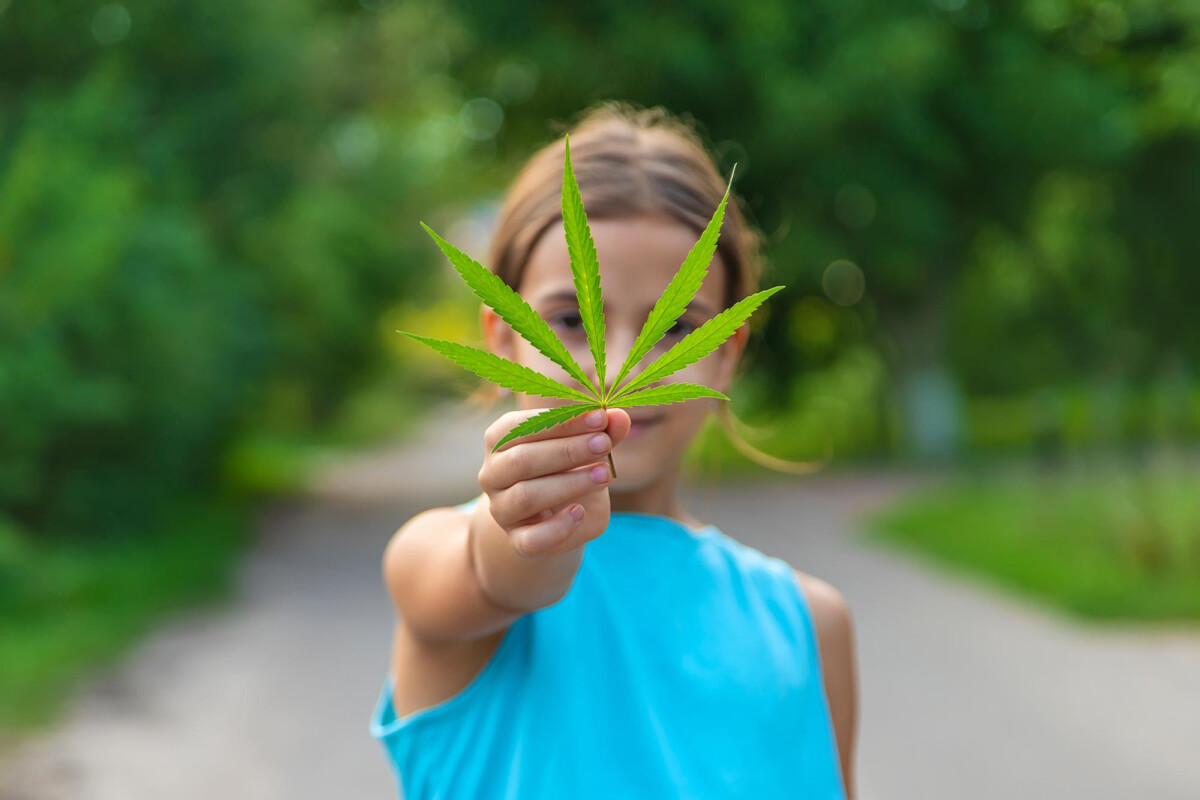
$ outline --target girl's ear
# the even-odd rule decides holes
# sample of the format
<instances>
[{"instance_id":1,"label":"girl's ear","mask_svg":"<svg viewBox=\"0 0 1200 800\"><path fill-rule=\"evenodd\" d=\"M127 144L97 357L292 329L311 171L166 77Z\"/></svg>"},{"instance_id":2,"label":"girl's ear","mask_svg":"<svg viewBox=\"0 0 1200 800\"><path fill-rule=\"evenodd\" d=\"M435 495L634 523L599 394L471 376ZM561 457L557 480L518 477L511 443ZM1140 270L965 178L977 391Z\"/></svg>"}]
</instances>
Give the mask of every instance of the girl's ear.
<instances>
[{"instance_id":1,"label":"girl's ear","mask_svg":"<svg viewBox=\"0 0 1200 800\"><path fill-rule=\"evenodd\" d=\"M485 304L481 304L480 311L480 323L488 349L495 354L509 360L515 360L514 339L515 334L512 330L499 316L496 312Z\"/></svg>"},{"instance_id":2,"label":"girl's ear","mask_svg":"<svg viewBox=\"0 0 1200 800\"><path fill-rule=\"evenodd\" d=\"M726 394L737 365L748 341L749 335L749 323L747 322L741 325L726 342L721 345L718 350L719 363L717 376L713 388Z\"/></svg>"}]
</instances>

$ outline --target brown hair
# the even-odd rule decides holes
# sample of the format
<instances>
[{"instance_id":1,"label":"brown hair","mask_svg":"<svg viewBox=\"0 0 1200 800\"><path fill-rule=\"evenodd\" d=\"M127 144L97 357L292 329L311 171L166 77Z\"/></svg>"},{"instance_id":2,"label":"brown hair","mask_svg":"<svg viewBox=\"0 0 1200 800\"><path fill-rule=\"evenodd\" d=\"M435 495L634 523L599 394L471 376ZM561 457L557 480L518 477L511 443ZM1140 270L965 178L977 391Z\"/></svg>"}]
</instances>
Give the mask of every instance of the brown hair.
<instances>
[{"instance_id":1,"label":"brown hair","mask_svg":"<svg viewBox=\"0 0 1200 800\"><path fill-rule=\"evenodd\" d=\"M488 265L513 290L518 291L527 261L541 236L561 218L561 196L565 150L564 133L570 136L572 165L589 220L659 213L666 215L693 229L699 238L724 195L727 181L720 176L710 153L690 121L674 116L662 107L639 108L625 101L606 100L584 110L572 126L556 125L561 135L537 151L525 164L507 190L489 246ZM748 223L740 197L731 189L716 249L727 272L724 303L727 308L757 290L762 270L762 234ZM722 423L739 450L759 462L779 469L786 462L758 453L773 464L750 454L751 448L732 427L726 403L716 403ZM489 406L505 395L498 386L487 381L469 400Z\"/></svg>"},{"instance_id":2,"label":"brown hair","mask_svg":"<svg viewBox=\"0 0 1200 800\"><path fill-rule=\"evenodd\" d=\"M721 200L726 187L695 130L660 107L638 110L626 103L607 101L586 112L571 130L572 164L589 219L628 216L654 212L665 214L693 229L699 238ZM545 231L561 218L561 192L565 144L561 136L531 157L509 188L488 251L491 269L515 290L519 286L527 259ZM718 252L728 272L726 308L757 289L760 272L760 235L746 223L738 198L732 191L718 241Z\"/></svg>"}]
</instances>

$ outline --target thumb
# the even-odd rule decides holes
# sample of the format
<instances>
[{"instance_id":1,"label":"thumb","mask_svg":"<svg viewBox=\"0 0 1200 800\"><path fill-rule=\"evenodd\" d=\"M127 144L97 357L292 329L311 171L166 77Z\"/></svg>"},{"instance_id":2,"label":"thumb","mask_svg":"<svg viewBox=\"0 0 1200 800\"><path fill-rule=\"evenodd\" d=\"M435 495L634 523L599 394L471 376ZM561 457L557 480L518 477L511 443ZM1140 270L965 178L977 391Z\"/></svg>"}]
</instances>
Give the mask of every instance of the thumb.
<instances>
[{"instance_id":1,"label":"thumb","mask_svg":"<svg viewBox=\"0 0 1200 800\"><path fill-rule=\"evenodd\" d=\"M631 427L631 418L626 410L619 408L607 408L608 420L607 432L615 445L626 437Z\"/></svg>"}]
</instances>

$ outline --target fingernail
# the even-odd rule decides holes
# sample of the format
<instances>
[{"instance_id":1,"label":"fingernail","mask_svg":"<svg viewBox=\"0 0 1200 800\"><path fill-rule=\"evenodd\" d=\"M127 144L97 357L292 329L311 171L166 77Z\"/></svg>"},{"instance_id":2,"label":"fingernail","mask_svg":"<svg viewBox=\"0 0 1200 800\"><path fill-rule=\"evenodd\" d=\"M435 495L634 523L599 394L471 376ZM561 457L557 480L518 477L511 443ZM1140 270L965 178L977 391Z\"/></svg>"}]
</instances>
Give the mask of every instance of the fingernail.
<instances>
[{"instance_id":1,"label":"fingernail","mask_svg":"<svg viewBox=\"0 0 1200 800\"><path fill-rule=\"evenodd\" d=\"M591 451L596 454L604 453L608 448L608 444L607 437L602 434L598 434L588 439L588 446Z\"/></svg>"},{"instance_id":2,"label":"fingernail","mask_svg":"<svg viewBox=\"0 0 1200 800\"><path fill-rule=\"evenodd\" d=\"M584 515L584 509L581 505L575 504L569 510L570 516L577 522L581 521Z\"/></svg>"},{"instance_id":3,"label":"fingernail","mask_svg":"<svg viewBox=\"0 0 1200 800\"><path fill-rule=\"evenodd\" d=\"M588 413L585 418L586 424L590 427L600 427L602 424L605 416L602 411L597 410Z\"/></svg>"},{"instance_id":4,"label":"fingernail","mask_svg":"<svg viewBox=\"0 0 1200 800\"><path fill-rule=\"evenodd\" d=\"M594 468L591 472L591 476L595 483L606 483L609 477L609 472L608 468L604 466Z\"/></svg>"}]
</instances>

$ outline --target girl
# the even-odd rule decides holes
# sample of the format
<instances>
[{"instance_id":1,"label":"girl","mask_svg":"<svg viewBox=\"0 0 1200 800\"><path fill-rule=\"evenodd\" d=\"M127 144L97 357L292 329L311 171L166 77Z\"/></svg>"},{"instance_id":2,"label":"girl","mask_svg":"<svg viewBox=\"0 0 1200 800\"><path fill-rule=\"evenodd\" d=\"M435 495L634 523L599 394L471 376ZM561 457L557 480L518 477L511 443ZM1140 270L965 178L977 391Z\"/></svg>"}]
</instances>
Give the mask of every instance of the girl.
<instances>
[{"instance_id":1,"label":"girl","mask_svg":"<svg viewBox=\"0 0 1200 800\"><path fill-rule=\"evenodd\" d=\"M484 435L479 496L459 506L427 510L402 525L386 548L382 574L398 613L391 668L372 720L371 733L383 743L407 800L518 798L852 798L857 695L851 617L836 589L693 518L676 497L681 458L716 400L592 412L490 452L507 431L554 400L518 395L518 410L499 416ZM608 102L594 109L570 131L572 162L588 214L601 268L608 363L622 364L652 306L701 234L726 186L694 130L662 111ZM490 249L490 268L527 300L585 366L592 361L580 319L560 214L564 143L561 137L533 156L507 193ZM695 301L639 368L711 317L756 290L758 243L731 194L715 256ZM480 321L490 350L573 386L570 377L483 306ZM726 391L749 334L745 324L719 350L669 378ZM605 458L611 452L619 479L611 477Z\"/></svg>"}]
</instances>

